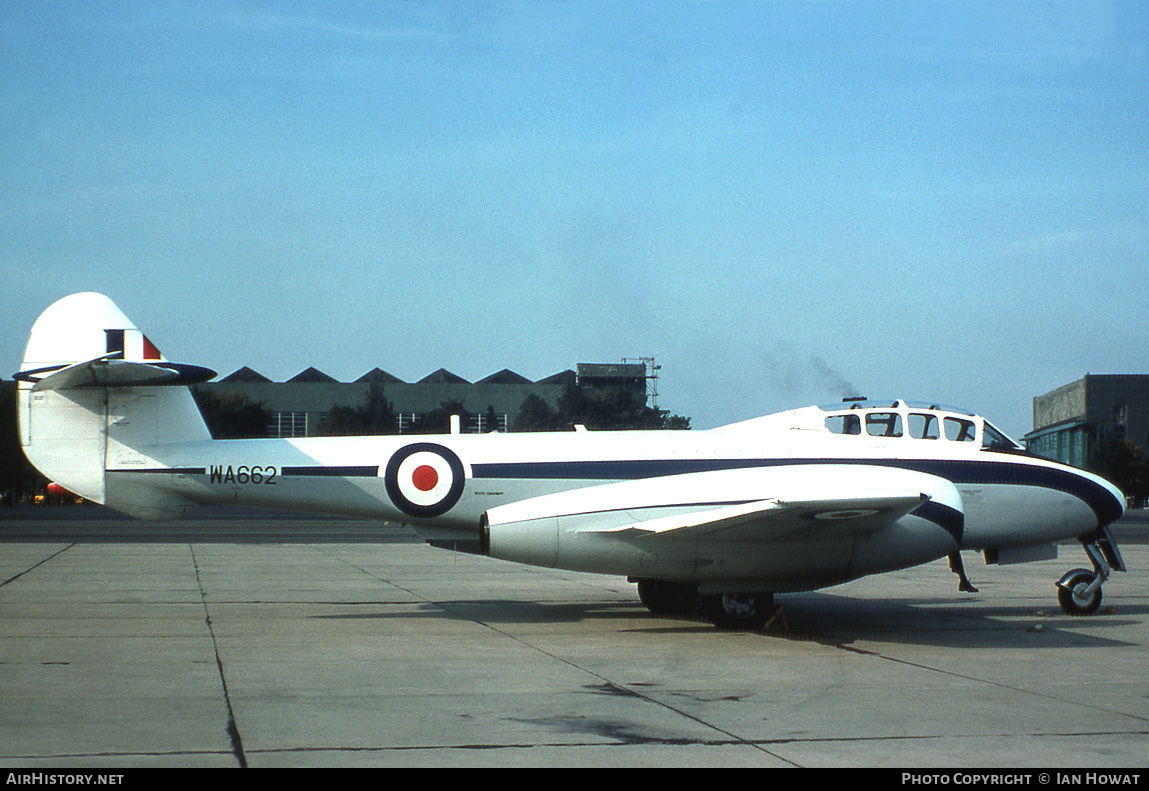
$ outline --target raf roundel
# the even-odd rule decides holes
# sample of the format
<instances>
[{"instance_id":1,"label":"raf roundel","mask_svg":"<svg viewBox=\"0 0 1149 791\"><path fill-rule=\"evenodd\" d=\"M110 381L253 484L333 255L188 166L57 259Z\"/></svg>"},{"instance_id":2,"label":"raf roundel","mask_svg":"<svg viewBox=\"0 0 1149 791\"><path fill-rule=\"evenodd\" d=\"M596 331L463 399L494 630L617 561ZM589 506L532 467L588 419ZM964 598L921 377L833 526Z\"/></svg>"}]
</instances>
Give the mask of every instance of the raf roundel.
<instances>
[{"instance_id":1,"label":"raf roundel","mask_svg":"<svg viewBox=\"0 0 1149 791\"><path fill-rule=\"evenodd\" d=\"M394 504L408 515L425 518L440 516L450 510L460 499L465 483L465 473L462 463L454 453L443 446L431 443L417 443L403 447L393 455L386 468L384 478L387 491Z\"/></svg>"}]
</instances>

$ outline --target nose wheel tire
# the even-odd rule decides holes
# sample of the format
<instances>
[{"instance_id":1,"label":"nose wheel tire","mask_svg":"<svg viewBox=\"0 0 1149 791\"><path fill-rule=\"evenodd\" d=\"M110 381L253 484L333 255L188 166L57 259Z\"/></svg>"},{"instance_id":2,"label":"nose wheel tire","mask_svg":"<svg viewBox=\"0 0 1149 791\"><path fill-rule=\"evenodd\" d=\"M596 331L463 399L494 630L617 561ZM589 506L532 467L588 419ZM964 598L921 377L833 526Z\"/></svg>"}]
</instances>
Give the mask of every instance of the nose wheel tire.
<instances>
[{"instance_id":1,"label":"nose wheel tire","mask_svg":"<svg viewBox=\"0 0 1149 791\"><path fill-rule=\"evenodd\" d=\"M702 602L704 611L717 628L748 631L762 628L774 613L773 594L769 592L743 592L745 593L721 594L704 596Z\"/></svg>"},{"instance_id":2,"label":"nose wheel tire","mask_svg":"<svg viewBox=\"0 0 1149 791\"><path fill-rule=\"evenodd\" d=\"M1090 615L1096 613L1100 607L1102 599L1102 590L1098 580L1098 575L1094 572L1082 569L1067 572L1058 583L1058 601L1063 610L1069 615Z\"/></svg>"}]
</instances>

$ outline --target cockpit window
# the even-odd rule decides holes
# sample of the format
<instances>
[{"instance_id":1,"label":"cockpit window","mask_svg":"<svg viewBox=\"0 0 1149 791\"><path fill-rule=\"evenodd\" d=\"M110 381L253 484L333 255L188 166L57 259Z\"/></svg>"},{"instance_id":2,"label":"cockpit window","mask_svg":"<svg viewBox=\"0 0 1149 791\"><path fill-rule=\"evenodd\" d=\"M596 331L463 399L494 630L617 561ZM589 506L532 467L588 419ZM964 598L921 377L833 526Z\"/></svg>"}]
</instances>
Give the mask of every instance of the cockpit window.
<instances>
[{"instance_id":1,"label":"cockpit window","mask_svg":"<svg viewBox=\"0 0 1149 791\"><path fill-rule=\"evenodd\" d=\"M874 412L866 414L866 425L867 435L878 437L903 437L901 415L896 412Z\"/></svg>"},{"instance_id":2,"label":"cockpit window","mask_svg":"<svg viewBox=\"0 0 1149 791\"><path fill-rule=\"evenodd\" d=\"M939 424L937 416L931 414L911 413L908 418L910 436L917 439L939 439Z\"/></svg>"},{"instance_id":3,"label":"cockpit window","mask_svg":"<svg viewBox=\"0 0 1149 791\"><path fill-rule=\"evenodd\" d=\"M950 414L940 414L917 407L923 411L849 410L827 415L825 419L825 427L830 433L838 435L867 436L877 438L898 438L907 437L919 440L938 440L943 437L947 440L955 442L975 442L982 433L982 448L994 450L1017 450L1019 446L987 423L983 423L984 428L979 428L980 419L962 417Z\"/></svg>"},{"instance_id":4,"label":"cockpit window","mask_svg":"<svg viewBox=\"0 0 1149 791\"><path fill-rule=\"evenodd\" d=\"M982 444L983 449L998 450L1014 450L1018 448L1017 444L1010 439L987 422L984 424Z\"/></svg>"},{"instance_id":5,"label":"cockpit window","mask_svg":"<svg viewBox=\"0 0 1149 791\"><path fill-rule=\"evenodd\" d=\"M837 434L856 435L861 433L861 425L859 416L856 414L842 414L828 416L825 422L828 430L832 433Z\"/></svg>"},{"instance_id":6,"label":"cockpit window","mask_svg":"<svg viewBox=\"0 0 1149 791\"><path fill-rule=\"evenodd\" d=\"M967 442L971 442L975 440L976 433L975 424L971 421L966 420L954 417L945 417L944 424L946 438L952 441Z\"/></svg>"}]
</instances>

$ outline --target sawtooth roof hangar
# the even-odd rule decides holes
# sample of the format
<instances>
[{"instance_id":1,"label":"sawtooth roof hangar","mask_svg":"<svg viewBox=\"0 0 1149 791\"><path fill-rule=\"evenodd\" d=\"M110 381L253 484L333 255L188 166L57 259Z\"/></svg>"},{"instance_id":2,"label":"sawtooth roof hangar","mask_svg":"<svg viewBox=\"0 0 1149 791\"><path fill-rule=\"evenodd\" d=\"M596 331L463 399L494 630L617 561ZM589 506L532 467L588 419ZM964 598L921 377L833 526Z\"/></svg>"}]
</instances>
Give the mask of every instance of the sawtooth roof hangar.
<instances>
[{"instance_id":1,"label":"sawtooth roof hangar","mask_svg":"<svg viewBox=\"0 0 1149 791\"><path fill-rule=\"evenodd\" d=\"M461 415L461 431L480 433L508 429L527 398L533 394L554 409L569 386L591 389L619 388L646 400L649 379L654 377L655 365L643 363L579 364L577 372L569 369L534 382L506 368L473 383L442 368L415 382L406 382L376 367L353 382L341 382L311 366L285 382L275 382L246 366L219 380L196 386L196 390L216 396L239 395L263 406L269 415L268 436L282 438L315 436L324 419L334 406L357 407L365 402L373 387L389 401L398 421L395 430L400 433L418 423L421 418L448 403L461 404L466 414Z\"/></svg>"}]
</instances>

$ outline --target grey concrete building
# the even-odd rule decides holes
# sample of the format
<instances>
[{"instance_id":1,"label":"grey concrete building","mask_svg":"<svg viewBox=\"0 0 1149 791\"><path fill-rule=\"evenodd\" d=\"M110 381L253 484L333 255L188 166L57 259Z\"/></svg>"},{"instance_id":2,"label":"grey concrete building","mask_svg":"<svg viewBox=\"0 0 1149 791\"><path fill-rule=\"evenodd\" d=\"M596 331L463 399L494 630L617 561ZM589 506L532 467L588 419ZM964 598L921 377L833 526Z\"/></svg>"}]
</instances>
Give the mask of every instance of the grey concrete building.
<instances>
[{"instance_id":1,"label":"grey concrete building","mask_svg":"<svg viewBox=\"0 0 1149 791\"><path fill-rule=\"evenodd\" d=\"M632 390L644 400L647 390L647 367L643 364L579 364L577 373L567 370L534 382L506 368L473 383L445 369L439 369L418 381L409 383L377 368L350 383L340 382L314 368L308 368L286 382L274 382L249 368L243 368L217 381L197 386L202 391L217 396L237 394L263 406L269 414L268 436L282 438L313 436L334 406L357 407L365 403L372 386L390 402L397 419L396 430L401 433L417 424L422 417L441 408L444 403L462 404L461 431L478 433L509 429L527 397L535 395L554 410L569 385L589 388L616 387Z\"/></svg>"},{"instance_id":2,"label":"grey concrete building","mask_svg":"<svg viewBox=\"0 0 1149 791\"><path fill-rule=\"evenodd\" d=\"M1130 440L1144 452L1149 450L1149 375L1118 374L1114 375L1088 374L1082 378L1033 399L1033 431L1026 435L1027 447L1037 454L1079 467L1086 467L1096 443L1109 437Z\"/></svg>"}]
</instances>

